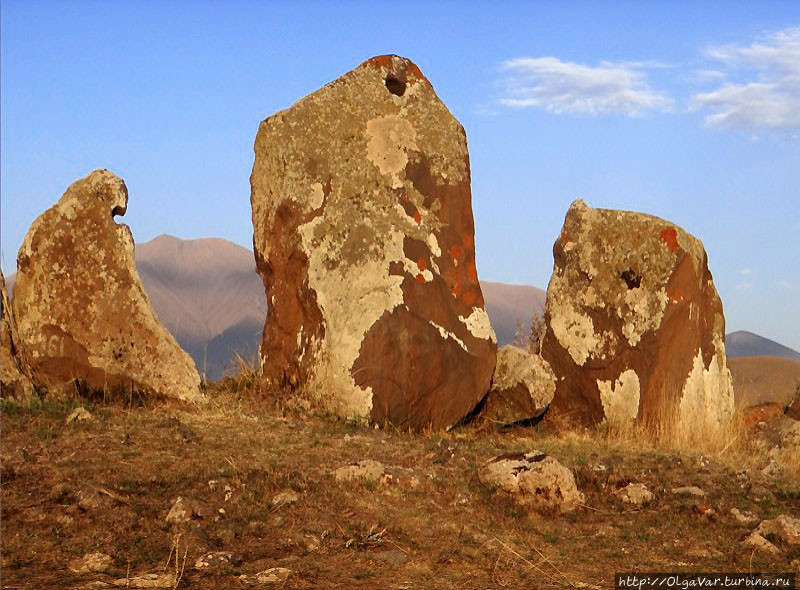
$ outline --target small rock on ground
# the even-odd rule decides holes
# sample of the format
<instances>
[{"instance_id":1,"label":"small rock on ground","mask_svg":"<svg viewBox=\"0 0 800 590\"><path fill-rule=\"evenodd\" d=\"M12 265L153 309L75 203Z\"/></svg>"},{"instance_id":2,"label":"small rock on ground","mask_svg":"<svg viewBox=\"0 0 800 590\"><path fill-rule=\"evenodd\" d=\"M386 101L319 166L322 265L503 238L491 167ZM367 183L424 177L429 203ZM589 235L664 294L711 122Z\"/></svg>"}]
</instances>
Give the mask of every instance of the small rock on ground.
<instances>
[{"instance_id":1,"label":"small rock on ground","mask_svg":"<svg viewBox=\"0 0 800 590\"><path fill-rule=\"evenodd\" d=\"M674 488L670 491L675 495L697 497L705 497L705 492L701 488L694 486L685 486L683 487Z\"/></svg>"},{"instance_id":2,"label":"small rock on ground","mask_svg":"<svg viewBox=\"0 0 800 590\"><path fill-rule=\"evenodd\" d=\"M552 457L538 451L525 453L506 453L488 461L479 471L479 478L484 485L495 487L513 495L519 504L531 506L535 509L558 509L563 512L570 511L585 501L583 494L578 491L572 471L562 465Z\"/></svg>"},{"instance_id":3,"label":"small rock on ground","mask_svg":"<svg viewBox=\"0 0 800 590\"><path fill-rule=\"evenodd\" d=\"M644 484L632 483L618 490L614 493L622 502L636 506L641 506L650 502L654 499L654 495L648 489Z\"/></svg>"},{"instance_id":4,"label":"small rock on ground","mask_svg":"<svg viewBox=\"0 0 800 590\"><path fill-rule=\"evenodd\" d=\"M79 407L74 410L66 417L65 422L66 424L70 424L74 422L87 421L94 419L93 415L83 407Z\"/></svg>"},{"instance_id":5,"label":"small rock on ground","mask_svg":"<svg viewBox=\"0 0 800 590\"><path fill-rule=\"evenodd\" d=\"M247 585L267 585L281 583L285 582L293 570L280 567L273 567L255 574L249 575L240 575L238 579Z\"/></svg>"},{"instance_id":6,"label":"small rock on ground","mask_svg":"<svg viewBox=\"0 0 800 590\"><path fill-rule=\"evenodd\" d=\"M87 554L81 558L75 559L69 562L68 569L72 572L78 574L82 574L107 571L112 565L112 559L109 555L98 552Z\"/></svg>"}]
</instances>

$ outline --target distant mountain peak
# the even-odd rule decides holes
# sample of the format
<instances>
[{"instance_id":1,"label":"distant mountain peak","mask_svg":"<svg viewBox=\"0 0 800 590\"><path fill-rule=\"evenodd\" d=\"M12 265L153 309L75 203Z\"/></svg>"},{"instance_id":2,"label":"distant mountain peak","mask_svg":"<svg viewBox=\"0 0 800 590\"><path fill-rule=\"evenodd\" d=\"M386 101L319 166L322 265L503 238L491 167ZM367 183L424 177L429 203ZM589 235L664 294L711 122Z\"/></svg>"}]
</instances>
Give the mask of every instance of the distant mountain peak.
<instances>
[{"instance_id":1,"label":"distant mountain peak","mask_svg":"<svg viewBox=\"0 0 800 590\"><path fill-rule=\"evenodd\" d=\"M766 356L779 357L793 359L800 359L800 353L788 347L769 339L748 331L741 330L730 333L726 335L726 350L727 356L732 358L750 356Z\"/></svg>"}]
</instances>

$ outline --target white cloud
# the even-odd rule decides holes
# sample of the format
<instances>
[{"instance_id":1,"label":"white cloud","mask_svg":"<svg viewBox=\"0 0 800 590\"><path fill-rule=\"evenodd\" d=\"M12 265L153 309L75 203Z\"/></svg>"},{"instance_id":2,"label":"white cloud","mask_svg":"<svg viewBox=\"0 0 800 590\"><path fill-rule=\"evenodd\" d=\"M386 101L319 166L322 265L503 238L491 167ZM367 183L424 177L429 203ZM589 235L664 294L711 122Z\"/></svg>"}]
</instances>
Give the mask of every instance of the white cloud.
<instances>
[{"instance_id":1,"label":"white cloud","mask_svg":"<svg viewBox=\"0 0 800 590\"><path fill-rule=\"evenodd\" d=\"M725 68L726 78L738 78L722 83L717 89L696 94L691 106L712 111L705 118L706 126L755 130L762 129L776 130L800 128L800 27L791 27L770 35L762 41L746 46L727 45L712 48L706 51L707 57L717 62Z\"/></svg>"},{"instance_id":2,"label":"white cloud","mask_svg":"<svg viewBox=\"0 0 800 590\"><path fill-rule=\"evenodd\" d=\"M749 268L742 268L741 270L740 268L739 274L743 276L748 276L752 274L752 270Z\"/></svg>"},{"instance_id":3,"label":"white cloud","mask_svg":"<svg viewBox=\"0 0 800 590\"><path fill-rule=\"evenodd\" d=\"M611 114L620 114L630 116L640 116L648 112L669 110L674 103L671 99L651 89L642 70L646 68L665 67L661 64L634 62L613 63L604 61L595 67L560 60L554 57L518 58L503 62L502 69L507 75L501 81L504 93L500 100L501 104L514 108L537 107L559 114L585 115L592 116Z\"/></svg>"}]
</instances>

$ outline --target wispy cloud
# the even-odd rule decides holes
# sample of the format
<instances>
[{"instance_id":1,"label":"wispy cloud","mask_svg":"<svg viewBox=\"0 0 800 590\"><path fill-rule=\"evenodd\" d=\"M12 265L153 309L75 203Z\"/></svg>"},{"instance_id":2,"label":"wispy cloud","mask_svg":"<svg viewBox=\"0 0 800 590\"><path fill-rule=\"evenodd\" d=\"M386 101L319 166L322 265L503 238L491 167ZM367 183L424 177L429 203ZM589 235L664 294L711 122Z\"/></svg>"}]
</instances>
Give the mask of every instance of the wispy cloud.
<instances>
[{"instance_id":1,"label":"wispy cloud","mask_svg":"<svg viewBox=\"0 0 800 590\"><path fill-rule=\"evenodd\" d=\"M722 66L726 75L726 80L713 90L696 94L692 101L692 107L711 111L705 118L706 125L714 127L755 130L764 129L774 130L800 128L800 26L782 30L767 37L763 40L746 46L730 45L712 47L706 51L706 57Z\"/></svg>"},{"instance_id":2,"label":"wispy cloud","mask_svg":"<svg viewBox=\"0 0 800 590\"><path fill-rule=\"evenodd\" d=\"M739 270L739 274L743 276L748 276L752 274L752 270L749 268L743 268Z\"/></svg>"},{"instance_id":3,"label":"wispy cloud","mask_svg":"<svg viewBox=\"0 0 800 590\"><path fill-rule=\"evenodd\" d=\"M560 60L554 57L524 58L507 60L501 65L505 76L501 81L503 95L500 99L500 104L514 108L539 107L554 113L590 116L617 114L629 116L641 116L650 112L669 111L674 104L670 98L652 89L648 83L644 69L665 66L656 63L630 62L613 63L605 61L594 67Z\"/></svg>"}]
</instances>

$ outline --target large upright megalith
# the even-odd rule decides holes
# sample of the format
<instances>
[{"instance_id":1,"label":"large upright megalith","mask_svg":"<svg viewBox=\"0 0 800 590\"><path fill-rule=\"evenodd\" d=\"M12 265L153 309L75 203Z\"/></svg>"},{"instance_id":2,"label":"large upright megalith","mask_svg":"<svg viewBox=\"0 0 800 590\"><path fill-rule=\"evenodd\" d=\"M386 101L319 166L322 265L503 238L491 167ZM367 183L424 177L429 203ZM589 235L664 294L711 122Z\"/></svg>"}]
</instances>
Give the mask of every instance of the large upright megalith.
<instances>
[{"instance_id":1,"label":"large upright megalith","mask_svg":"<svg viewBox=\"0 0 800 590\"><path fill-rule=\"evenodd\" d=\"M0 270L0 396L22 400L30 398L34 392L32 373L25 354L21 348L15 320L10 305L4 275Z\"/></svg>"},{"instance_id":2,"label":"large upright megalith","mask_svg":"<svg viewBox=\"0 0 800 590\"><path fill-rule=\"evenodd\" d=\"M439 99L416 65L403 57L377 56L261 123L255 142L255 161L251 177L251 198L257 267L265 283L269 308L261 348L263 376L270 386L295 388L303 385L326 406L341 415L362 417L414 428L452 426L470 412L488 390L495 362L496 340L486 312L475 266L469 161L464 130Z\"/></svg>"},{"instance_id":3,"label":"large upright megalith","mask_svg":"<svg viewBox=\"0 0 800 590\"><path fill-rule=\"evenodd\" d=\"M548 288L545 313L546 331L541 352L556 374L556 392L550 410L585 423L638 421L663 427L675 426L692 430L726 423L733 413L733 388L725 356L723 310L707 264L707 255L701 242L670 222L644 214L591 208L579 200L571 205L554 248L554 268Z\"/></svg>"},{"instance_id":4,"label":"large upright megalith","mask_svg":"<svg viewBox=\"0 0 800 590\"><path fill-rule=\"evenodd\" d=\"M18 255L18 271L12 305L22 341L39 376L56 387L72 381L81 381L91 389L111 392L136 390L145 393L192 401L201 399L198 374L192 360L158 321L135 268L133 239L128 226L115 223L114 216L125 215L129 193L123 181L108 170L96 170L70 186L58 202L38 217L29 229Z\"/></svg>"}]
</instances>

